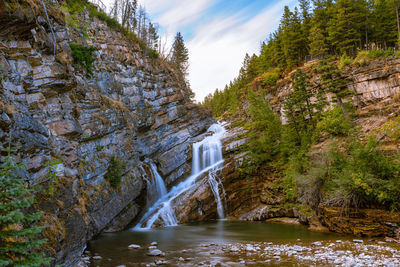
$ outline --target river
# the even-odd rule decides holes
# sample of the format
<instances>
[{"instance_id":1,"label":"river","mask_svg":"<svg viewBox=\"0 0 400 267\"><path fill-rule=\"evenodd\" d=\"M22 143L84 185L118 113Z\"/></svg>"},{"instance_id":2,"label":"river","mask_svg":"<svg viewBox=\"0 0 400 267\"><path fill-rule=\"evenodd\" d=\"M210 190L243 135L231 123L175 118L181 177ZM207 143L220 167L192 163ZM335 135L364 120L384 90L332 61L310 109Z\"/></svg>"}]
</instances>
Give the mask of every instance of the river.
<instances>
[{"instance_id":1,"label":"river","mask_svg":"<svg viewBox=\"0 0 400 267\"><path fill-rule=\"evenodd\" d=\"M222 221L188 224L149 230L129 230L118 233L104 234L89 243L86 255L86 260L91 262L89 266L144 266L148 265L183 266L332 266L382 266L386 263L390 266L399 266L400 258L399 245L394 243L388 243L381 240L359 239L328 233L311 232L306 227L299 225L291 225L255 222ZM155 249L162 251L164 255L158 256L149 256L148 252ZM141 248L128 248L133 244Z\"/></svg>"}]
</instances>

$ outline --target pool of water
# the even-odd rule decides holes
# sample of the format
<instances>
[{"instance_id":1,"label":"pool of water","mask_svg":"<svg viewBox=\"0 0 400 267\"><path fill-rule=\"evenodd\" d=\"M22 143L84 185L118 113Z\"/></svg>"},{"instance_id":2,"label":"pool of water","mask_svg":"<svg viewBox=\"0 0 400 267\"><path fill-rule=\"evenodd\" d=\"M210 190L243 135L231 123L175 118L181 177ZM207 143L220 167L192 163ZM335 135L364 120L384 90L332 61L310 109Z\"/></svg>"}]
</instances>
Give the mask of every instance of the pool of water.
<instances>
[{"instance_id":1,"label":"pool of water","mask_svg":"<svg viewBox=\"0 0 400 267\"><path fill-rule=\"evenodd\" d=\"M188 224L145 231L127 230L119 233L107 234L103 234L88 244L88 250L92 258L96 255L101 257L101 260L98 256L96 261L92 261L91 266L116 266L120 265L131 266L141 266L141 264L154 263L155 257L147 256L148 248L152 242L157 242L157 248L166 253L164 260L177 259L184 256L190 257L199 261L212 258L216 260L221 260L221 256L218 252L213 256L213 246L218 247L228 244L233 244L247 242L272 242L275 244L281 244L299 241L310 243L316 241L342 239L344 238L334 234L314 232L309 231L306 227L299 225L290 225L256 222L219 221L215 222ZM132 244L140 245L141 249L129 249L128 246ZM189 250L189 256L187 254Z\"/></svg>"}]
</instances>

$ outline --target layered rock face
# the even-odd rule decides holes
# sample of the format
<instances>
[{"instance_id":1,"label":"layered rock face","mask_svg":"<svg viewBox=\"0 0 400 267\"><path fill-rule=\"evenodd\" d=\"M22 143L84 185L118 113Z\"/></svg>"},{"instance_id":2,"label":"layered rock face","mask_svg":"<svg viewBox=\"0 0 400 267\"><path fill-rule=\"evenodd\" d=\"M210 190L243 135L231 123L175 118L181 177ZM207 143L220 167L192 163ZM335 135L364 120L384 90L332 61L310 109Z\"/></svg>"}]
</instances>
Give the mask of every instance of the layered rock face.
<instances>
[{"instance_id":1,"label":"layered rock face","mask_svg":"<svg viewBox=\"0 0 400 267\"><path fill-rule=\"evenodd\" d=\"M0 142L2 146L19 147L17 161L25 163L26 169L18 174L32 185L39 185L36 208L45 212L40 223L46 227L43 234L48 240L46 251L59 262L71 267L83 250L87 241L101 232L122 230L143 211L145 204L146 185L145 178L150 179L149 167L144 161L149 158L158 165L161 174L166 180L168 185L173 185L177 179L190 173L191 145L215 121L210 114L190 101L185 83L179 79L169 67L157 59L149 59L138 45L120 33L110 29L104 22L85 16L88 45L95 47L93 75L89 75L72 61L70 43L81 43L81 37L78 32L68 28L63 21L50 13L50 22L56 37L56 51L49 26L42 17L28 18L34 11L28 8L29 12L10 15L7 11L1 10L2 31L7 28L7 34L0 34L0 79L1 83L0 100ZM123 182L113 188L104 177L109 171L110 162L113 157Z\"/></svg>"},{"instance_id":2,"label":"layered rock face","mask_svg":"<svg viewBox=\"0 0 400 267\"><path fill-rule=\"evenodd\" d=\"M257 175L247 176L241 172L248 153L240 146L248 142L246 138L241 137L245 132L242 128L227 125L227 135L224 139L224 166L219 173L224 185L226 194L225 201L225 212L230 219L262 221L274 218L288 217L297 218L298 222L310 225L310 229L323 230L328 230L341 233L366 236L394 236L400 228L398 220L399 214L377 209L369 210L353 210L347 215L343 215L340 208L320 207L318 217L310 210L305 210L299 205L285 203L284 194L278 184L281 175L272 168L262 168ZM356 93L351 100L357 107L357 125L364 134L375 131L391 118L400 114L400 59L390 58L370 61L367 65L343 69L348 82L348 88ZM199 185L186 194L193 197L181 197L180 204L186 215L180 220L191 221L213 219L217 218L216 209L216 204L205 174ZM281 121L285 121L283 106L285 97L293 88L293 79L294 71L277 83L277 87L269 91L267 96L273 109L281 116ZM400 143L385 139L380 142L383 149L389 153L400 153ZM312 70L315 63L311 62L301 68L309 75L314 86L318 87L321 78ZM312 148L312 158L318 158L324 149L323 144L319 144ZM255 81L252 86L263 86Z\"/></svg>"}]
</instances>

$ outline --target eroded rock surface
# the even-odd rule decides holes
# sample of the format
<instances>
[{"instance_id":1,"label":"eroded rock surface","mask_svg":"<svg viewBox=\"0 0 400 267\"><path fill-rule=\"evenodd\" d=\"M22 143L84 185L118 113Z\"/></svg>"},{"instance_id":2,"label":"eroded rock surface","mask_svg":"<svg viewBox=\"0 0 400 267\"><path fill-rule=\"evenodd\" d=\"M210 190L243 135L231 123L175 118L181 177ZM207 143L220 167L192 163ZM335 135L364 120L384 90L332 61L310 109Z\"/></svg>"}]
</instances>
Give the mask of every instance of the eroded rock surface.
<instances>
[{"instance_id":1,"label":"eroded rock surface","mask_svg":"<svg viewBox=\"0 0 400 267\"><path fill-rule=\"evenodd\" d=\"M136 42L128 40L123 34L110 29L105 23L95 18L87 22L88 44L96 48L92 76L72 61L70 43L81 43L80 33L66 27L64 19L51 16L51 23L57 37L55 58L52 50L53 42L46 44L45 40L52 40L50 29L32 21L26 15L10 14L1 12L0 57L0 79L1 84L0 99L0 144L5 147L12 137L11 145L20 147L17 160L25 163L26 169L19 174L32 184L41 186L49 192L37 194L37 208L45 212L41 222L46 228L43 234L49 241L45 251L56 258L56 262L70 266L74 264L83 250L87 241L102 231L117 231L123 229L142 212L145 206L146 183L142 178L148 176L148 168L144 162L147 157L157 164L164 178L170 186L179 178L190 173L191 144L215 121L209 113L190 101L186 84L175 76L172 69L158 59L149 59ZM112 156L121 163L122 183L113 188L105 178ZM5 35L3 29L8 29Z\"/></svg>"}]
</instances>

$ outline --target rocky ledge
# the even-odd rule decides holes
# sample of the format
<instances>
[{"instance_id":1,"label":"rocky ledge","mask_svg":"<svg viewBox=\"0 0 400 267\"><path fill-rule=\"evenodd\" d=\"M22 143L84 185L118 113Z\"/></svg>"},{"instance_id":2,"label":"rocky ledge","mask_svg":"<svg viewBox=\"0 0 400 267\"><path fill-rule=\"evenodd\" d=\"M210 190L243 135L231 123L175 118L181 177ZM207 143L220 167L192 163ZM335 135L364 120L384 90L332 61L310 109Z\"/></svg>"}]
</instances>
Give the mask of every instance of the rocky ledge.
<instances>
[{"instance_id":1,"label":"rocky ledge","mask_svg":"<svg viewBox=\"0 0 400 267\"><path fill-rule=\"evenodd\" d=\"M36 208L44 212L41 222L45 227L43 234L48 240L46 252L55 258L55 264L73 265L79 258L88 240L102 232L122 230L140 214L145 206L146 179L151 179L147 158L157 164L161 174L171 187L179 177L190 173L191 144L215 121L209 113L191 102L185 82L178 79L173 70L160 60L148 58L138 45L96 18L92 19L85 13L81 19L85 20L89 38L86 42L95 48L93 74L89 74L72 60L70 44L82 42L80 34L66 25L64 20L57 17L55 13L50 16L50 22L56 37L56 51L48 23L36 23L30 16L35 12L28 7L26 14L11 14L1 9L2 29L8 29L8 34L0 34L0 145L5 146L11 141L13 146L19 147L17 160L24 163L27 168L18 174L31 184L39 186L41 190L37 195L38 202ZM104 178L109 169L114 167L123 180L116 187Z\"/></svg>"}]
</instances>

